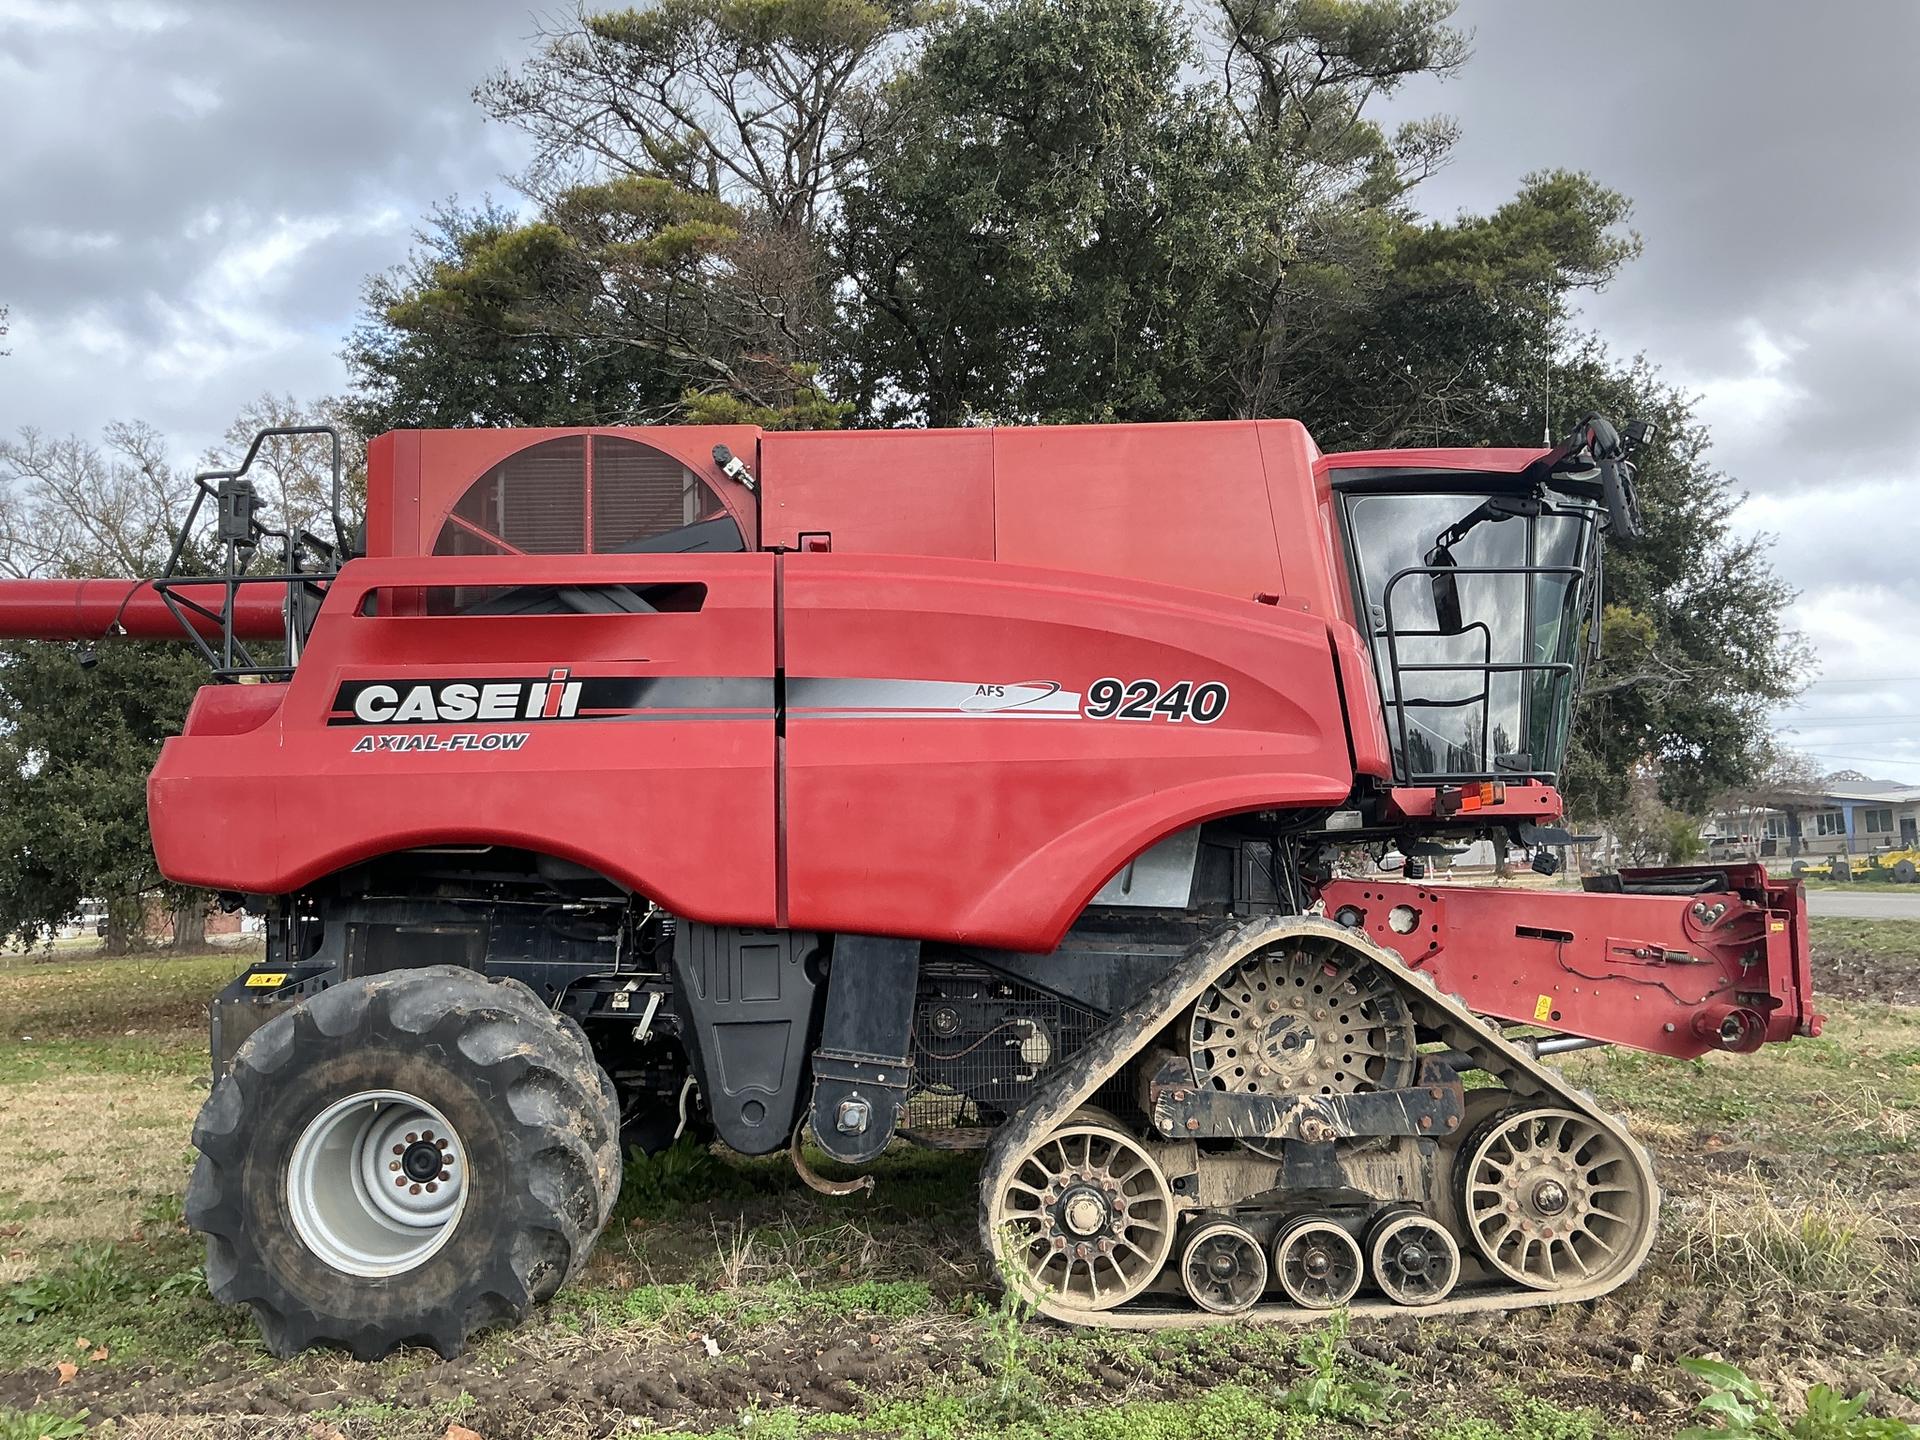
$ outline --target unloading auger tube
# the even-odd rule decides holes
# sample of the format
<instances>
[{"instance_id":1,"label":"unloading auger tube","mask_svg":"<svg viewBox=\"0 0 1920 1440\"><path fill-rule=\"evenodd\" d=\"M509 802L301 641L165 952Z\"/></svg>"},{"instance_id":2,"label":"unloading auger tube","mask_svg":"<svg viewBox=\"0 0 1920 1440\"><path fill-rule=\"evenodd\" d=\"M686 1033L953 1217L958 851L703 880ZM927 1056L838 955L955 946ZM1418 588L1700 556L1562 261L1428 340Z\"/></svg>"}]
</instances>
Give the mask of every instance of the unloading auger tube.
<instances>
[{"instance_id":1,"label":"unloading auger tube","mask_svg":"<svg viewBox=\"0 0 1920 1440\"><path fill-rule=\"evenodd\" d=\"M1224 1312L1259 1321L1307 1321L1338 1304L1357 1314L1480 1312L1593 1300L1635 1275L1655 1238L1659 1195L1647 1155L1619 1121L1392 952L1325 918L1292 916L1239 922L1205 939L1058 1069L991 1140L981 1178L982 1238L1004 1276L1040 1313L1073 1324L1137 1330L1218 1323ZM1366 966L1390 978L1418 1029L1434 1039L1412 1089L1422 1099L1401 1107L1412 1134L1396 1134L1366 1092L1264 1095L1271 1131L1204 1143L1181 1132L1203 1129L1181 1077L1192 1007L1242 964L1274 951L1318 956L1322 981L1336 993ZM1089 1103L1117 1078L1158 1123L1128 1124ZM1281 1045L1317 1043L1284 1012L1333 1013L1256 1001L1277 1014ZM1466 1091L1451 1066L1465 1057L1493 1086Z\"/></svg>"}]
</instances>

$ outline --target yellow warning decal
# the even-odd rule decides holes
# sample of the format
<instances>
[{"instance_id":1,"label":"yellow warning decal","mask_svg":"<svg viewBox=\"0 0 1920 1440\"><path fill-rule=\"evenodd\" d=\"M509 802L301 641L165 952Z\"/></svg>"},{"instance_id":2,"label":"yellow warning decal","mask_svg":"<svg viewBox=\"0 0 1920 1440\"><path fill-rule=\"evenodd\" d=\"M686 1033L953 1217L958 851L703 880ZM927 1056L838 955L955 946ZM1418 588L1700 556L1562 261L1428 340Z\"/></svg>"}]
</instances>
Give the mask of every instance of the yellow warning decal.
<instances>
[{"instance_id":1,"label":"yellow warning decal","mask_svg":"<svg viewBox=\"0 0 1920 1440\"><path fill-rule=\"evenodd\" d=\"M1770 921L1769 928L1770 932L1782 932L1787 928L1786 922L1779 920Z\"/></svg>"},{"instance_id":2,"label":"yellow warning decal","mask_svg":"<svg viewBox=\"0 0 1920 1440\"><path fill-rule=\"evenodd\" d=\"M250 988L272 988L282 986L287 978L286 972L264 972L249 975L246 980L246 986Z\"/></svg>"},{"instance_id":3,"label":"yellow warning decal","mask_svg":"<svg viewBox=\"0 0 1920 1440\"><path fill-rule=\"evenodd\" d=\"M1543 994L1538 997L1534 1012L1536 1021L1549 1021L1552 1016L1553 1004L1550 997Z\"/></svg>"}]
</instances>

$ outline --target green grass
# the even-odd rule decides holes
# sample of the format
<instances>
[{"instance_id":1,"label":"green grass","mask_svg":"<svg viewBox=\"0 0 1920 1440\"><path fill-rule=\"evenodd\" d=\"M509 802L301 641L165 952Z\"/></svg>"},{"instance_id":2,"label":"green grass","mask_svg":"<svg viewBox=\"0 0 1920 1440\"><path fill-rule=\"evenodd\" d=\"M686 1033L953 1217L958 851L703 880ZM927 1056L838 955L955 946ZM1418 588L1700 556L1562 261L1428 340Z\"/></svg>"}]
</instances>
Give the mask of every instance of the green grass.
<instances>
[{"instance_id":1,"label":"green grass","mask_svg":"<svg viewBox=\"0 0 1920 1440\"><path fill-rule=\"evenodd\" d=\"M1920 1069L1913 1062L1920 1045L1920 1013L1911 1008L1852 1002L1825 1002L1829 1020L1822 1036L1769 1045L1750 1055L1714 1054L1686 1061L1620 1048L1566 1057L1564 1068L1572 1078L1633 1115L1690 1127L1716 1128L1770 1150L1823 1153L1899 1153L1920 1147Z\"/></svg>"},{"instance_id":2,"label":"green grass","mask_svg":"<svg viewBox=\"0 0 1920 1440\"><path fill-rule=\"evenodd\" d=\"M1419 1432L1433 1440L1610 1440L1621 1433L1591 1408L1566 1408L1548 1400L1508 1390L1500 1394L1498 1418L1471 1417L1443 1420L1432 1428Z\"/></svg>"},{"instance_id":3,"label":"green grass","mask_svg":"<svg viewBox=\"0 0 1920 1440\"><path fill-rule=\"evenodd\" d=\"M184 956L94 957L46 960L12 956L0 961L0 1039L35 1040L202 1027L209 999L252 960L252 950Z\"/></svg>"},{"instance_id":4,"label":"green grass","mask_svg":"<svg viewBox=\"0 0 1920 1440\"><path fill-rule=\"evenodd\" d=\"M80 1365L134 1361L177 1363L192 1359L216 1338L251 1347L252 1327L244 1315L218 1308L206 1293L200 1245L177 1231L149 1243L97 1243L77 1247L60 1262L28 1280L0 1289L0 1368L44 1367L65 1359ZM90 1358L102 1346L109 1352L102 1362Z\"/></svg>"},{"instance_id":5,"label":"green grass","mask_svg":"<svg viewBox=\"0 0 1920 1440\"><path fill-rule=\"evenodd\" d=\"M162 1037L146 1036L0 1043L0 1085L56 1083L66 1076L187 1077L206 1074L209 1067L206 1038L193 1034L175 1034Z\"/></svg>"},{"instance_id":6,"label":"green grass","mask_svg":"<svg viewBox=\"0 0 1920 1440\"><path fill-rule=\"evenodd\" d=\"M1920 919L1877 919L1830 917L1813 917L1810 921L1810 938L1815 954L1845 952L1912 965L1920 961Z\"/></svg>"},{"instance_id":7,"label":"green grass","mask_svg":"<svg viewBox=\"0 0 1920 1440\"><path fill-rule=\"evenodd\" d=\"M73 1415L42 1407L28 1412L0 1406L0 1440L74 1440L89 1433L85 1422L86 1411Z\"/></svg>"}]
</instances>

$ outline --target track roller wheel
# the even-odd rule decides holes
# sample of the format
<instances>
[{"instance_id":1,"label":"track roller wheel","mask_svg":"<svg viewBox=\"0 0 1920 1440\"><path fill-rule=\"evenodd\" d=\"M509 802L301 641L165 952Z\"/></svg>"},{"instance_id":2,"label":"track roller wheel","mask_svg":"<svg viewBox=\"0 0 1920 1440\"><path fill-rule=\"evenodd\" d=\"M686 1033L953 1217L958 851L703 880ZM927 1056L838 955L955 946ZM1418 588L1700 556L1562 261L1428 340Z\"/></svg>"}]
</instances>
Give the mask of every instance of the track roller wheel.
<instances>
[{"instance_id":1,"label":"track roller wheel","mask_svg":"<svg viewBox=\"0 0 1920 1440\"><path fill-rule=\"evenodd\" d=\"M1201 1308L1215 1314L1232 1315L1249 1309L1266 1290L1269 1268L1265 1252L1256 1237L1235 1222L1221 1220L1204 1223L1193 1230L1185 1241L1179 1269L1188 1296Z\"/></svg>"},{"instance_id":2,"label":"track roller wheel","mask_svg":"<svg viewBox=\"0 0 1920 1440\"><path fill-rule=\"evenodd\" d=\"M1642 1184L1640 1168L1624 1145L1594 1120L1568 1109L1522 1107L1490 1117L1462 1146L1456 1179L1463 1222L1486 1263L1505 1277L1537 1290L1554 1290L1601 1281L1639 1260L1652 1216L1651 1197Z\"/></svg>"},{"instance_id":3,"label":"track roller wheel","mask_svg":"<svg viewBox=\"0 0 1920 1440\"><path fill-rule=\"evenodd\" d=\"M1324 1217L1305 1216L1284 1226L1274 1241L1273 1267L1282 1290L1297 1304L1308 1309L1335 1309L1350 1301L1361 1285L1365 1267L1360 1246L1342 1226Z\"/></svg>"},{"instance_id":4,"label":"track roller wheel","mask_svg":"<svg viewBox=\"0 0 1920 1440\"><path fill-rule=\"evenodd\" d=\"M1445 1298L1457 1283L1461 1269L1461 1257L1457 1243L1442 1224L1418 1212L1403 1210L1386 1212L1373 1223L1368 1236L1369 1269L1378 1288L1394 1303L1410 1306L1432 1305Z\"/></svg>"},{"instance_id":5,"label":"track roller wheel","mask_svg":"<svg viewBox=\"0 0 1920 1440\"><path fill-rule=\"evenodd\" d=\"M1000 1192L990 1196L988 1222L996 1259L1013 1284L1026 1288L1029 1298L1063 1309L1091 1312L1111 1309L1143 1292L1161 1272L1172 1251L1174 1236L1173 1198L1164 1173L1138 1142L1103 1117L1077 1115L1034 1145L1018 1163Z\"/></svg>"}]
</instances>

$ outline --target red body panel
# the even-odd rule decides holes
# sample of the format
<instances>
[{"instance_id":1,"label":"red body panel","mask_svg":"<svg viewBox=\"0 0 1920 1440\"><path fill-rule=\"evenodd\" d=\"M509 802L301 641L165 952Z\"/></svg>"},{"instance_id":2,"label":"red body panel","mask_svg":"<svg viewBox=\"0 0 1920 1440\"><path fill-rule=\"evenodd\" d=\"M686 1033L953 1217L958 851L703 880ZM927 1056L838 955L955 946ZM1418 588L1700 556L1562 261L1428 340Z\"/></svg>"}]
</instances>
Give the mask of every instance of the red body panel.
<instances>
[{"instance_id":1,"label":"red body panel","mask_svg":"<svg viewBox=\"0 0 1920 1440\"><path fill-rule=\"evenodd\" d=\"M1297 421L1274 420L1199 424L1099 425L908 432L770 433L760 439L763 545L797 550L810 538L828 537L834 553L904 554L989 560L1168 584L1238 599L1285 595L1322 620L1351 619L1351 604L1334 532L1329 490L1315 472L1319 452Z\"/></svg>"},{"instance_id":2,"label":"red body panel","mask_svg":"<svg viewBox=\"0 0 1920 1440\"><path fill-rule=\"evenodd\" d=\"M341 867L379 854L422 845L502 844L526 846L595 867L693 918L748 925L774 924L773 556L719 555L354 561L336 579L297 672L272 720L238 735L190 731L166 743L149 785L154 845L164 871L185 883L260 893L286 893ZM545 677L555 665L611 676L743 678L765 687L763 702L732 716L662 713L595 724L469 722L411 728L407 740L516 732L529 736L518 751L354 751L371 729L327 723L341 682L367 678ZM698 613L496 618L358 614L369 591L427 584L593 583L639 576L654 581L699 581L707 593Z\"/></svg>"},{"instance_id":3,"label":"red body panel","mask_svg":"<svg viewBox=\"0 0 1920 1440\"><path fill-rule=\"evenodd\" d=\"M1512 1021L1683 1057L1819 1032L1821 1018L1813 1010L1805 901L1798 881L1772 882L1758 865L1732 868L1729 890L1691 896L1615 894L1344 880L1327 885L1321 893L1329 915L1347 919L1478 1011ZM1740 1044L1727 1045L1718 1032L1729 1016L1745 1017ZM1629 871L1628 880L1657 878L1666 871Z\"/></svg>"},{"instance_id":4,"label":"red body panel","mask_svg":"<svg viewBox=\"0 0 1920 1440\"><path fill-rule=\"evenodd\" d=\"M1128 860L1164 835L1209 817L1265 807L1336 804L1351 791L1352 773L1326 623L1293 610L1223 600L1203 593L997 564L798 554L785 559L784 647L790 697L785 750L788 919L795 927L914 935L1025 949L1051 949L1097 888ZM1216 721L1085 719L1082 701L1098 678L1222 684L1230 697ZM929 708L888 714L846 689L844 706L813 706L795 676L945 682L967 692L925 697ZM1054 709L1039 713L1016 702L1031 689L1046 689Z\"/></svg>"}]
</instances>

